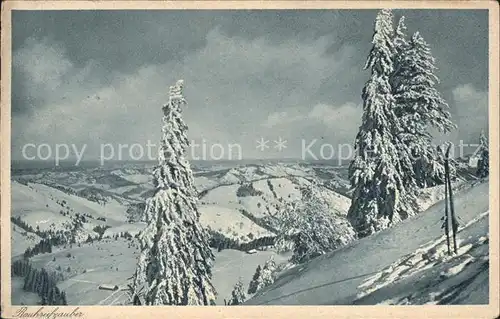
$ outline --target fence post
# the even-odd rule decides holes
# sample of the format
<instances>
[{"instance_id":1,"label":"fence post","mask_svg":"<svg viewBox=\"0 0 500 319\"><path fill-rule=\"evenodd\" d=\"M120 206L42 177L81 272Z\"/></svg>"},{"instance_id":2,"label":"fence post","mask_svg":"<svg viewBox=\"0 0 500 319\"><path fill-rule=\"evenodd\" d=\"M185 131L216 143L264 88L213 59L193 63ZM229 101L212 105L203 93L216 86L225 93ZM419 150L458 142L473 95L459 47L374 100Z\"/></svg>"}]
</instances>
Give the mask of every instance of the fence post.
<instances>
[{"instance_id":1,"label":"fence post","mask_svg":"<svg viewBox=\"0 0 500 319\"><path fill-rule=\"evenodd\" d=\"M458 229L458 223L455 216L453 197L453 192L451 184L450 170L449 165L449 153L451 148L451 144L450 144L447 149L445 159L445 176L446 174L445 182L447 183L447 187L449 191L450 208L451 216L452 231L453 235L453 241L454 253L457 254L457 248L456 233Z\"/></svg>"},{"instance_id":2,"label":"fence post","mask_svg":"<svg viewBox=\"0 0 500 319\"><path fill-rule=\"evenodd\" d=\"M446 238L447 243L448 255L451 255L450 237L449 230L449 221L448 196L448 187L446 175L446 168L445 170L445 209L444 222L442 226L445 230Z\"/></svg>"}]
</instances>

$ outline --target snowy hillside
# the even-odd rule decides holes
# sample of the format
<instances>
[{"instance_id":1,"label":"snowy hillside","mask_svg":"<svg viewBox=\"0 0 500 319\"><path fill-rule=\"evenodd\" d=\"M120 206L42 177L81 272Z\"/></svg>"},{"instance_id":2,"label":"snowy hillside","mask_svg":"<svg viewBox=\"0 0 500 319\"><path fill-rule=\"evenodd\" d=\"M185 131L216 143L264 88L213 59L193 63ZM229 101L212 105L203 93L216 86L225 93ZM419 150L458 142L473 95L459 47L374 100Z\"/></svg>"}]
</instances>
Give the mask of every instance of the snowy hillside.
<instances>
[{"instance_id":1,"label":"snowy hillside","mask_svg":"<svg viewBox=\"0 0 500 319\"><path fill-rule=\"evenodd\" d=\"M396 303L404 301L419 303L431 302L421 297L426 295L425 287L414 296L408 297L414 289L415 279L421 276L432 278L437 270L429 264L419 262L424 251L424 247L440 241L442 236L440 221L444 211L444 202L434 205L424 212L393 227L352 243L333 252L314 259L308 263L291 269L280 276L273 285L263 290L245 304L252 305L275 304L329 305L340 304L388 302L392 295L400 296L401 300L391 301ZM462 226L470 224L460 232L459 237L462 255L450 260L443 259L437 276L445 276L436 283L449 279L442 284L432 288L435 298L447 298L447 292L459 303L474 303L474 293L465 299L457 290L449 290L454 286L461 284L460 289L468 289L474 292L477 281L482 281L487 273L485 261L488 243L486 239L488 235L487 218L489 189L487 181L456 193L455 203L457 215ZM398 265L412 255L421 272L414 268L407 276L396 277L405 269ZM374 293L359 299L361 293L368 290ZM373 283L362 285L373 276L377 276ZM461 271L457 278L452 275L462 267L466 272ZM388 273L392 263L395 279ZM436 251L442 252L441 245ZM391 289L389 294L385 289Z\"/></svg>"},{"instance_id":2,"label":"snowy hillside","mask_svg":"<svg viewBox=\"0 0 500 319\"><path fill-rule=\"evenodd\" d=\"M350 204L350 199L338 193L334 185L346 185L343 169L326 165L312 165L292 163L272 163L225 166L213 165L195 166L194 181L200 197L198 202L202 225L230 239L247 242L260 237L274 235L276 223L272 216L287 202L301 199L300 188L309 184L311 179L317 179L323 182L323 187L320 191L324 197L328 198L332 212L341 216L345 215ZM52 229L64 229L71 221L71 215L61 215L60 211L75 213L86 213L95 218L83 227L91 230L87 233L92 234L91 229L97 225L112 227L105 231L105 237L124 231L134 234L145 226L138 223L144 208L142 204L152 193L153 187L151 174L153 166L130 165L124 167L79 169L74 171L60 171L43 170L37 174L17 172L12 183L13 214L35 228L39 226L41 231L53 223ZM96 221L97 218L105 218L106 222Z\"/></svg>"},{"instance_id":3,"label":"snowy hillside","mask_svg":"<svg viewBox=\"0 0 500 319\"><path fill-rule=\"evenodd\" d=\"M417 249L416 251L401 258L375 275L369 278L358 287L360 291L354 304L476 304L487 303L489 292L489 282L488 278L489 262L488 212L484 212L459 229L457 243L459 248L457 255L448 256L445 236L430 242Z\"/></svg>"},{"instance_id":4,"label":"snowy hillside","mask_svg":"<svg viewBox=\"0 0 500 319\"><path fill-rule=\"evenodd\" d=\"M204 212L204 206L208 205L212 207L217 206L223 209L229 209L243 214L251 218L262 227L267 228L270 232L278 226L274 218L285 203L300 200L302 196L300 189L310 185L312 179L321 180L310 167L306 167L276 164L278 165L270 165L260 168L255 166L234 168L228 171L222 176L220 185L201 191L200 196L200 210ZM346 214L350 204L350 200L324 184L318 190L328 203L332 212L342 218Z\"/></svg>"},{"instance_id":5,"label":"snowy hillside","mask_svg":"<svg viewBox=\"0 0 500 319\"><path fill-rule=\"evenodd\" d=\"M200 222L204 227L224 235L225 237L237 240L241 242L247 242L253 239L272 235L274 234L266 229L261 227L239 212L222 206L212 205L201 205L199 209L200 213L201 213Z\"/></svg>"},{"instance_id":6,"label":"snowy hillside","mask_svg":"<svg viewBox=\"0 0 500 319\"><path fill-rule=\"evenodd\" d=\"M12 195L12 208L11 217L15 219L19 230L12 235L13 256L21 253L27 248L34 245L26 246L26 239L34 237L19 236L19 231L29 232L29 226L35 232L72 232L77 242L85 241L89 236L94 238L100 235L95 231L95 227L118 227L126 223L126 208L117 201L111 200L104 204L100 204L74 194L69 194L57 189L43 184L31 183L24 185L14 181L11 185ZM39 242L40 237L36 236Z\"/></svg>"},{"instance_id":7,"label":"snowy hillside","mask_svg":"<svg viewBox=\"0 0 500 319\"><path fill-rule=\"evenodd\" d=\"M108 238L94 243L86 243L66 249L57 249L50 253L38 255L31 258L32 265L37 268L44 268L50 271L54 271L62 274L64 279L58 283L58 287L67 292L68 303L74 305L119 305L127 302L126 284L130 283L130 278L134 273L139 252L136 240L132 238L127 240L123 238L113 239ZM213 283L217 290L217 305L224 305L224 299L229 298L232 288L240 276L247 286L257 265L262 264L272 256L279 262L285 261L287 257L278 254L273 251L261 251L255 254L249 254L239 251L227 249L220 252L215 252L216 258L213 269ZM12 293L14 305L22 302L34 304L39 299L22 291L22 285L18 277L13 277ZM103 285L116 285L120 288L116 291L102 290L98 286Z\"/></svg>"},{"instance_id":8,"label":"snowy hillside","mask_svg":"<svg viewBox=\"0 0 500 319\"><path fill-rule=\"evenodd\" d=\"M22 255L27 248L32 247L38 243L41 239L36 233L28 232L17 226L11 223L11 234L12 252L12 256Z\"/></svg>"}]
</instances>

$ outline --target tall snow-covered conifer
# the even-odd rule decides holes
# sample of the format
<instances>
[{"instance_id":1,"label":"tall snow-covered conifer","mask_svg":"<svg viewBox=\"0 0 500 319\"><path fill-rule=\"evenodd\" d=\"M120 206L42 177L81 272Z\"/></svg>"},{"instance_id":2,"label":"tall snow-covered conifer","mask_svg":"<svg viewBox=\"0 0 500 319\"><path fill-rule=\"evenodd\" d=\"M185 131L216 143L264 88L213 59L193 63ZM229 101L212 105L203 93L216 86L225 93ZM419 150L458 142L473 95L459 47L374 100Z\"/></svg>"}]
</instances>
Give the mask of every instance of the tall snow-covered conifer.
<instances>
[{"instance_id":1,"label":"tall snow-covered conifer","mask_svg":"<svg viewBox=\"0 0 500 319\"><path fill-rule=\"evenodd\" d=\"M394 65L393 61L396 50L394 43L393 15L391 10L384 9L379 11L375 21L374 34L372 40L373 45L366 62L365 69L371 69L371 75L362 92L363 104L363 111L362 122L355 143L356 155L349 168L349 177L354 190L351 205L347 217L358 233L358 237L364 237L389 226L389 224L406 218L414 213L412 192L406 190L412 187L412 177L405 181L404 170L412 171L407 149L399 136L402 131L397 117L394 111L395 103L390 82L390 78L394 71Z\"/></svg>"},{"instance_id":2,"label":"tall snow-covered conifer","mask_svg":"<svg viewBox=\"0 0 500 319\"><path fill-rule=\"evenodd\" d=\"M391 84L396 104L395 112L404 131L400 136L407 147L411 149L413 167L412 168L416 184L420 187L428 187L444 182L443 163L439 162L437 154L432 146L432 137L429 132L429 128L432 127L443 133L449 132L456 127L450 120L451 116L448 110L448 105L435 86L440 82L435 73L436 69L435 60L428 45L417 31L411 38L410 41L406 41L404 17L402 17L398 25L394 39L394 45L396 49L396 54L394 59L395 69L391 79Z\"/></svg>"},{"instance_id":3,"label":"tall snow-covered conifer","mask_svg":"<svg viewBox=\"0 0 500 319\"><path fill-rule=\"evenodd\" d=\"M197 195L193 182L193 175L189 164L183 156L189 144L187 136L187 128L181 116L181 109L186 103L183 94L183 81L181 80L170 88L169 102L163 107L163 134L159 154L159 164L153 172L155 191L154 195L147 200L144 219L148 226L140 233L141 251L133 283L134 293L141 298L141 305L206 305L213 304L215 299L215 290L211 283L211 268L214 257L207 243L207 236L199 221L199 213L196 206Z\"/></svg>"}]
</instances>

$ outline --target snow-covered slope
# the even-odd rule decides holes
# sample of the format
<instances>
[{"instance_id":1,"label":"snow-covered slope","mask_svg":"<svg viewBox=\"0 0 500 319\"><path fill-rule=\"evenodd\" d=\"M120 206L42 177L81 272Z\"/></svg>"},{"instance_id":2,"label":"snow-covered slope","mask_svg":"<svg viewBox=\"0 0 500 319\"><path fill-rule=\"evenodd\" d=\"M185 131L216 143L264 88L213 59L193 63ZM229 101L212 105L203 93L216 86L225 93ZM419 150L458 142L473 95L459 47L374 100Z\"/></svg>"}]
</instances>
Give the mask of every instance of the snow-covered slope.
<instances>
[{"instance_id":1,"label":"snow-covered slope","mask_svg":"<svg viewBox=\"0 0 500 319\"><path fill-rule=\"evenodd\" d=\"M221 234L228 238L238 240L241 242L247 242L254 239L266 236L272 236L273 233L257 225L251 220L239 212L225 207L214 205L202 205L198 208L201 214L200 223L205 227Z\"/></svg>"},{"instance_id":2,"label":"snow-covered slope","mask_svg":"<svg viewBox=\"0 0 500 319\"><path fill-rule=\"evenodd\" d=\"M67 232L74 234L76 242L84 241L89 237L96 238L100 235L96 231L96 227L110 227L107 232L109 234L127 230L131 233L144 226L138 225L131 225L127 223L127 207L116 201L112 200L101 204L47 185L36 183L27 183L27 186L13 180L11 184L12 204L11 216L15 218L12 235L12 255L17 256L22 253L29 247L34 246L42 239L34 233L50 231L54 233ZM77 220L81 225L75 226Z\"/></svg>"},{"instance_id":3,"label":"snow-covered slope","mask_svg":"<svg viewBox=\"0 0 500 319\"><path fill-rule=\"evenodd\" d=\"M44 268L49 271L61 272L65 279L58 283L58 287L66 292L68 303L75 305L87 305L110 304L119 297L126 297L126 292L120 290L115 292L99 289L100 284L117 285L121 288L126 288L128 280L135 270L138 253L138 244L120 237L118 240L108 239L92 243L83 243L70 249L56 249L51 253L41 254L31 258L32 265L36 268ZM17 302L13 298L13 303Z\"/></svg>"},{"instance_id":4,"label":"snow-covered slope","mask_svg":"<svg viewBox=\"0 0 500 319\"><path fill-rule=\"evenodd\" d=\"M126 208L115 201L110 202L104 205L99 204L78 196L66 193L62 191L46 185L34 183L29 183L27 186L14 181L11 183L12 203L12 216L21 218L33 227L39 226L41 230L45 230L51 223L59 224L70 220L69 216L63 216L60 212L69 210L71 214L77 213L82 214L88 213L96 218L101 217L106 218L109 224L120 224L126 221Z\"/></svg>"},{"instance_id":5,"label":"snow-covered slope","mask_svg":"<svg viewBox=\"0 0 500 319\"><path fill-rule=\"evenodd\" d=\"M39 243L41 239L38 235L34 233L28 232L17 226L11 223L11 238L12 252L12 256L22 255L26 249L34 246Z\"/></svg>"},{"instance_id":6,"label":"snow-covered slope","mask_svg":"<svg viewBox=\"0 0 500 319\"><path fill-rule=\"evenodd\" d=\"M109 225L120 224L126 221L126 208L119 203L113 200L110 201L104 205L99 204L78 196L66 193L49 186L41 184L30 184L35 191L47 197L57 201L65 201L67 206L72 208L75 212L84 213L86 212L97 218L98 217L105 217Z\"/></svg>"},{"instance_id":7,"label":"snow-covered slope","mask_svg":"<svg viewBox=\"0 0 500 319\"><path fill-rule=\"evenodd\" d=\"M59 213L63 208L53 200L46 194L39 192L31 185L24 185L17 182L11 182L11 217L20 217L22 220L35 229L38 227L42 230L48 230L51 224L54 224L61 228L63 224L71 221L69 217L60 215Z\"/></svg>"},{"instance_id":8,"label":"snow-covered slope","mask_svg":"<svg viewBox=\"0 0 500 319\"><path fill-rule=\"evenodd\" d=\"M286 203L301 200L302 196L301 189L308 186L312 180L319 180L318 186L318 193L328 202L331 212L340 219L344 219L350 205L350 199L336 192L334 188L321 182L325 176L317 176L316 171L312 166L292 164L269 163L265 165L252 165L235 167L230 169L213 172L204 172L197 175L198 185L204 185L204 189L197 188L200 193L199 209L202 213L202 224L230 238L238 238L242 241L248 241L246 237L251 231L254 238L271 235L276 232L279 224L275 218ZM330 167L329 177L342 178L334 173L335 169ZM217 184L207 182L207 178L213 181L215 177ZM324 165L323 170L327 172L329 167Z\"/></svg>"},{"instance_id":9,"label":"snow-covered slope","mask_svg":"<svg viewBox=\"0 0 500 319\"><path fill-rule=\"evenodd\" d=\"M358 287L369 277L377 274L394 262L406 255L414 252L420 247L441 237L440 220L444 211L444 202L439 202L431 207L426 211L393 227L352 243L333 252L314 259L308 263L291 269L283 274L272 286L264 289L246 303L251 305L266 304L296 304L307 305L352 304L357 298L359 291ZM455 195L455 209L460 222L463 226L488 210L489 189L487 181L470 188L465 189ZM486 233L479 236L487 236Z\"/></svg>"},{"instance_id":10,"label":"snow-covered slope","mask_svg":"<svg viewBox=\"0 0 500 319\"><path fill-rule=\"evenodd\" d=\"M487 304L489 295L488 271L489 267L488 213L487 211L460 228L457 237L458 249L456 255L448 255L445 235L429 243L410 254L406 255L367 280L357 288L361 289L354 304Z\"/></svg>"},{"instance_id":11,"label":"snow-covered slope","mask_svg":"<svg viewBox=\"0 0 500 319\"><path fill-rule=\"evenodd\" d=\"M419 195L417 198L417 204L420 211L426 211L429 207L442 200L445 199L445 189L444 185L438 185L436 186L430 187L420 190ZM467 186L471 185L462 179L458 179L452 183L452 187L455 193L463 189L469 187Z\"/></svg>"},{"instance_id":12,"label":"snow-covered slope","mask_svg":"<svg viewBox=\"0 0 500 319\"><path fill-rule=\"evenodd\" d=\"M66 292L69 305L117 305L128 302L126 287L135 270L139 251L139 245L135 238L127 240L123 238L114 239L106 238L92 243L82 243L69 249L57 248L51 253L40 254L31 258L31 262L34 267L62 273L64 278L57 286ZM216 259L212 269L212 282L218 292L217 299L217 305L224 305L224 299L229 297L235 283L241 278L247 288L257 265L261 265L272 256L277 262L285 261L288 256L280 255L273 251L260 251L254 254L249 254L239 251L227 249L220 252L213 250ZM39 300L39 296L22 291L23 281L21 277L12 277L12 303L18 305L22 303L29 304L36 304ZM119 286L119 290L113 291L98 289L101 284L115 285Z\"/></svg>"},{"instance_id":13,"label":"snow-covered slope","mask_svg":"<svg viewBox=\"0 0 500 319\"><path fill-rule=\"evenodd\" d=\"M284 203L302 199L300 188L304 187L310 184L310 180L302 177L292 177L268 177L242 183L219 186L207 191L200 199L201 205L216 205L232 209L239 211L243 210L248 214L258 219L262 218L275 216ZM350 204L350 199L326 187L320 187L319 191L323 197L327 200L333 213L343 216L346 214Z\"/></svg>"},{"instance_id":14,"label":"snow-covered slope","mask_svg":"<svg viewBox=\"0 0 500 319\"><path fill-rule=\"evenodd\" d=\"M215 254L216 258L212 272L213 273L212 282L216 288L218 294L215 302L219 305L224 305L224 299L229 299L231 295L232 290L239 279L241 279L244 285L245 291L246 291L254 273L258 265L262 265L271 257L278 263L284 262L290 257L287 255L281 255L271 250L267 251L259 251L253 254L249 254L240 251L227 249Z\"/></svg>"},{"instance_id":15,"label":"snow-covered slope","mask_svg":"<svg viewBox=\"0 0 500 319\"><path fill-rule=\"evenodd\" d=\"M253 238L272 235L276 226L273 216L286 202L300 200L301 196L300 188L307 185L311 179L322 180L321 194L328 199L332 211L343 218L350 204L350 199L336 191L334 184L345 184L344 176L338 172L341 168L325 165L314 166L310 164L268 162L266 163L235 163L231 166L225 167L211 165L195 168L195 183L200 199L198 203L202 216L202 224L230 238L248 242L250 233ZM40 228L54 224L57 229L70 222L70 216L59 214L68 208L76 213L88 213L96 218L102 217L107 219L106 225L116 228L107 230L106 235L113 234L124 228L140 229L144 226L124 225L132 212L152 194L153 190L151 171L152 167L143 167L139 165L125 165L121 167L78 168L73 171L60 171L42 170L37 174L16 174L14 178L24 183L12 182L13 204L13 216L20 216L30 224L40 224ZM59 203L63 201L67 203L63 208Z\"/></svg>"}]
</instances>

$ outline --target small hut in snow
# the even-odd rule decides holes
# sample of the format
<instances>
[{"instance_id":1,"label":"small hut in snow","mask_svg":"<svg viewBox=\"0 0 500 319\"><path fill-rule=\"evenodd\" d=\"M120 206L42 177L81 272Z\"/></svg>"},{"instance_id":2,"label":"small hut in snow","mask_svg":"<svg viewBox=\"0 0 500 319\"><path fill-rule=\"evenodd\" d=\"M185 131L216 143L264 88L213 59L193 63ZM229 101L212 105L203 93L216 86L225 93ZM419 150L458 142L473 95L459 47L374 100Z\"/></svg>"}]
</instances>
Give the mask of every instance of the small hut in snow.
<instances>
[{"instance_id":1,"label":"small hut in snow","mask_svg":"<svg viewBox=\"0 0 500 319\"><path fill-rule=\"evenodd\" d=\"M479 148L477 148L474 152L469 158L468 165L472 168L476 168L478 164L478 162L480 158L479 152Z\"/></svg>"},{"instance_id":2,"label":"small hut in snow","mask_svg":"<svg viewBox=\"0 0 500 319\"><path fill-rule=\"evenodd\" d=\"M101 284L100 286L99 284L99 289L102 290L108 290L115 291L119 289L120 288L116 285L106 284Z\"/></svg>"}]
</instances>

